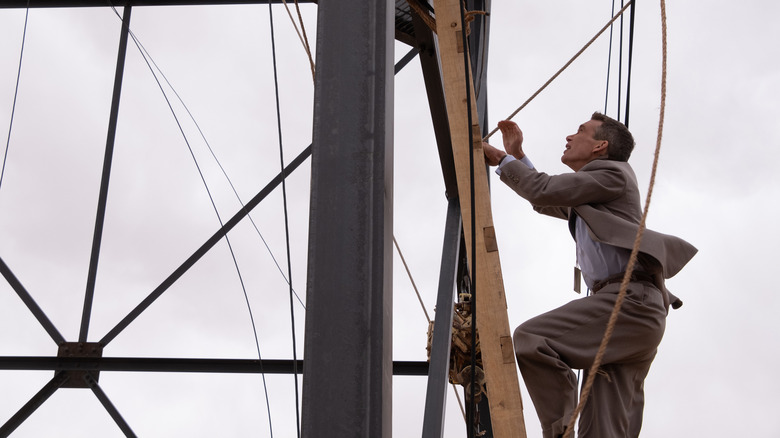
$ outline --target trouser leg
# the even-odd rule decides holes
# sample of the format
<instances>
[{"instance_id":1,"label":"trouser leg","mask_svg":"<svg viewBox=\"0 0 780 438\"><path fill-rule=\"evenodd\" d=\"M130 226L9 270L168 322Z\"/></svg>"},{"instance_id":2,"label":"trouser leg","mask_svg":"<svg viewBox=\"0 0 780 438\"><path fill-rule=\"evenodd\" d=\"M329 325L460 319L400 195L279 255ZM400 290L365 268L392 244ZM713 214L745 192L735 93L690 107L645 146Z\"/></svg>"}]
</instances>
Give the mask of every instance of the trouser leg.
<instances>
[{"instance_id":1,"label":"trouser leg","mask_svg":"<svg viewBox=\"0 0 780 438\"><path fill-rule=\"evenodd\" d=\"M650 368L651 360L625 364L611 364L600 367L579 420L578 431L580 438L591 437L595 438L608 437L637 438L641 428L644 403L644 380ZM588 370L583 373L583 382L587 380Z\"/></svg>"},{"instance_id":2,"label":"trouser leg","mask_svg":"<svg viewBox=\"0 0 780 438\"><path fill-rule=\"evenodd\" d=\"M568 422L577 401L577 381L572 369L586 369L591 366L597 352L617 295L618 284L606 286L599 294L577 300L525 322L514 331L514 343L518 364L542 425L545 438L559 436ZM661 295L657 289L644 283L631 283L612 337L604 358L605 369L612 369L619 384L601 381L596 395L592 396L593 407L587 428L609 429L613 423L618 430L617 435L590 435L598 438L625 437L629 430L640 427L633 424L637 415L635 406L639 406L638 422L641 426L641 386L664 330L666 313ZM616 401L621 409L609 411L610 415L593 415L594 411L604 413L602 406ZM639 379L640 386L628 384Z\"/></svg>"}]
</instances>

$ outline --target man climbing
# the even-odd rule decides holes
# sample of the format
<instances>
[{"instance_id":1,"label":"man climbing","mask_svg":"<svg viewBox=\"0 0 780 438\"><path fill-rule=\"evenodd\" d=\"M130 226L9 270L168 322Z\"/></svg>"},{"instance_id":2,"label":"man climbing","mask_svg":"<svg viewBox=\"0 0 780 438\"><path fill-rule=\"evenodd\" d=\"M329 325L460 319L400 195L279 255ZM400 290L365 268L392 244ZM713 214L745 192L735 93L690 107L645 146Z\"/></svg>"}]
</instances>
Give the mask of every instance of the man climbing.
<instances>
[{"instance_id":1,"label":"man climbing","mask_svg":"<svg viewBox=\"0 0 780 438\"><path fill-rule=\"evenodd\" d=\"M620 288L642 215L636 176L627 161L634 147L634 138L624 124L599 113L594 113L591 119L579 126L577 132L566 137L566 147L560 160L575 172L551 176L537 171L524 152L522 132L514 122L502 121L498 125L503 135L505 152L483 142L486 163L495 167L503 182L532 204L535 211L568 221L569 229L576 242L577 262L584 281L593 294L526 321L515 330L513 338L517 362L540 420L545 438L562 436L577 404L577 379L572 369L585 369L584 381L597 353ZM583 438L621 438L638 436L641 427L644 398L643 384L664 332L669 305L676 308L683 304L664 287L664 279L673 277L698 251L685 241L676 237L646 230L643 235L640 251L617 322L578 425L579 436Z\"/></svg>"}]
</instances>

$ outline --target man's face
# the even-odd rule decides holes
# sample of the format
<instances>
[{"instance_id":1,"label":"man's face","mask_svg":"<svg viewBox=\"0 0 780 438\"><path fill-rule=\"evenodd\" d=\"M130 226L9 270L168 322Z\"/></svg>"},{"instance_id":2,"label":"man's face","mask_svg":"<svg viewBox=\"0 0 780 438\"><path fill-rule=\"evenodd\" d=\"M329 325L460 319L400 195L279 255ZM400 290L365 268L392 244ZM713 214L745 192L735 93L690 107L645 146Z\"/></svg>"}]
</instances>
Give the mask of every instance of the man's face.
<instances>
[{"instance_id":1,"label":"man's face","mask_svg":"<svg viewBox=\"0 0 780 438\"><path fill-rule=\"evenodd\" d=\"M566 137L566 147L560 160L574 171L577 171L589 162L597 157L606 153L606 140L594 140L594 134L602 122L595 120L590 120L579 126L575 134L570 135Z\"/></svg>"}]
</instances>

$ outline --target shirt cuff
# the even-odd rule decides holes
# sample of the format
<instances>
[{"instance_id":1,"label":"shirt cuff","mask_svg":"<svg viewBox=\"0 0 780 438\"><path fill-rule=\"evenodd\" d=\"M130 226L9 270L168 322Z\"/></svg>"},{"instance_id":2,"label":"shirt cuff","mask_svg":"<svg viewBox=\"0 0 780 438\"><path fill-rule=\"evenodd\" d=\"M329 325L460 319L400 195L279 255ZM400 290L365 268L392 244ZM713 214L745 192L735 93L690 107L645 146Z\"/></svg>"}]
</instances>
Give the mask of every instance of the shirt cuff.
<instances>
[{"instance_id":1,"label":"shirt cuff","mask_svg":"<svg viewBox=\"0 0 780 438\"><path fill-rule=\"evenodd\" d=\"M496 168L495 173L500 176L502 172L502 169L506 164L518 160L514 156L510 155L506 155L500 162L498 167ZM534 166L526 154L520 161L521 162L531 169L534 169Z\"/></svg>"}]
</instances>

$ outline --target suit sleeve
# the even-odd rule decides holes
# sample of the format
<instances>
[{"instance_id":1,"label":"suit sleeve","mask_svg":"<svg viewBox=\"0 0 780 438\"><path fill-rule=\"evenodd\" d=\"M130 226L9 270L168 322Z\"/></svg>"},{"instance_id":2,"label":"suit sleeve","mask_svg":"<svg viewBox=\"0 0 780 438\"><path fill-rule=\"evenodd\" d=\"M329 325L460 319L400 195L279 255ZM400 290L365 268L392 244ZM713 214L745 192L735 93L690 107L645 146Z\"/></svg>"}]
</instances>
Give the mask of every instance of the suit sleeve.
<instances>
[{"instance_id":1,"label":"suit sleeve","mask_svg":"<svg viewBox=\"0 0 780 438\"><path fill-rule=\"evenodd\" d=\"M560 211L551 210L547 207L572 207L584 204L599 203L606 203L619 197L626 191L626 175L619 169L608 165L604 166L586 166L578 172L568 173L557 175L551 175L531 169L521 163L512 161L502 168L501 180L521 196L533 204L536 210L560 218Z\"/></svg>"},{"instance_id":2,"label":"suit sleeve","mask_svg":"<svg viewBox=\"0 0 780 438\"><path fill-rule=\"evenodd\" d=\"M560 219L568 220L569 216L569 208L565 207L545 206L533 205L533 209L537 212L545 215Z\"/></svg>"}]
</instances>

